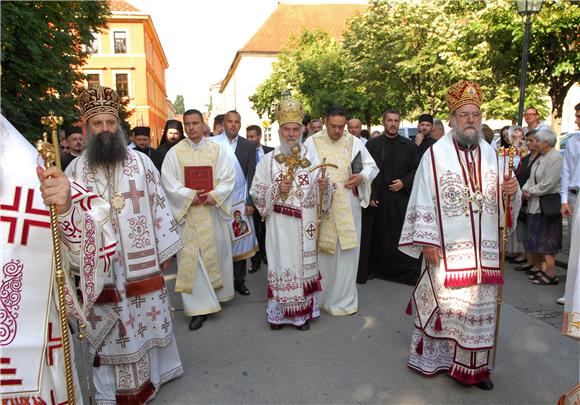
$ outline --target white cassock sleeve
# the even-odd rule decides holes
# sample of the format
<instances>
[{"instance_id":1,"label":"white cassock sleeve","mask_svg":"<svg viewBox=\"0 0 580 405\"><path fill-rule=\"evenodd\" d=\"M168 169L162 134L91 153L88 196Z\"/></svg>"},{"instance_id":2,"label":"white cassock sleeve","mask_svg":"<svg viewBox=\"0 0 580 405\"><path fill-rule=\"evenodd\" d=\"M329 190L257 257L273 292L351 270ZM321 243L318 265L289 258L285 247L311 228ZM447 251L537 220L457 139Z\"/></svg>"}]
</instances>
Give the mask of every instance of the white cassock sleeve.
<instances>
[{"instance_id":1,"label":"white cassock sleeve","mask_svg":"<svg viewBox=\"0 0 580 405\"><path fill-rule=\"evenodd\" d=\"M178 224L184 223L186 215L193 200L197 196L195 191L184 186L184 174L183 169L180 165L175 151L172 148L167 154L163 163L161 179L161 183L166 192L170 207L173 215ZM231 163L221 144L214 175L217 183L214 188L214 190L209 193L216 202L216 206L220 208L221 215L226 219L231 215L231 196L235 182L235 173Z\"/></svg>"},{"instance_id":2,"label":"white cassock sleeve","mask_svg":"<svg viewBox=\"0 0 580 405\"><path fill-rule=\"evenodd\" d=\"M369 206L371 193L372 182L378 174L379 170L374 160L359 138L355 138L351 160L352 161L360 151L363 165L363 169L360 173L363 177L363 181L357 188L361 207L366 208Z\"/></svg>"},{"instance_id":3,"label":"white cassock sleeve","mask_svg":"<svg viewBox=\"0 0 580 405\"><path fill-rule=\"evenodd\" d=\"M103 199L76 183L71 181L71 209L66 213L59 216L58 220L61 233L61 249L63 261L79 278L79 289L82 296L81 304L76 298L75 284L70 276L66 280L67 311L74 317L82 321L99 296L104 286L108 274L112 269L112 265L117 243L110 219L110 205Z\"/></svg>"},{"instance_id":4,"label":"white cassock sleeve","mask_svg":"<svg viewBox=\"0 0 580 405\"><path fill-rule=\"evenodd\" d=\"M274 152L268 154L258 162L250 190L250 195L252 196L254 203L260 214L265 219L267 218L272 214L275 203L279 195L279 188L277 183L272 180L271 169L272 159Z\"/></svg>"},{"instance_id":5,"label":"white cassock sleeve","mask_svg":"<svg viewBox=\"0 0 580 405\"><path fill-rule=\"evenodd\" d=\"M430 153L425 153L416 172L414 183L408 203L404 222L399 243L399 250L412 257L418 258L422 252L423 246L441 247L440 238L440 228L438 223L436 190L435 189L434 177L432 169L432 161Z\"/></svg>"}]
</instances>

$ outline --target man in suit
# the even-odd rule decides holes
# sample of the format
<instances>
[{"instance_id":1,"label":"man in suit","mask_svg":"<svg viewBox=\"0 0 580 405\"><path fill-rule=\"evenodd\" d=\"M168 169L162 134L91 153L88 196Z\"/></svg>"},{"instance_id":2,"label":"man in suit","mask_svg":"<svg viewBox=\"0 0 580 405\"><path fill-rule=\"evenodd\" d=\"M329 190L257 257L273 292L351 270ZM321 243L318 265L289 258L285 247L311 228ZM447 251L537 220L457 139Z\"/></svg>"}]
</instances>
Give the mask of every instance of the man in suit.
<instances>
[{"instance_id":1,"label":"man in suit","mask_svg":"<svg viewBox=\"0 0 580 405\"><path fill-rule=\"evenodd\" d=\"M265 240L266 228L261 216L256 209L253 216L254 226L259 247L259 251L251 258L252 265L249 271L250 273L254 273L259 270L262 261L267 264L265 245ZM255 154L256 160L256 166L263 157L274 149L273 147L269 147L261 144L261 127L255 125L251 125L246 128L246 138L255 144L256 150Z\"/></svg>"},{"instance_id":2,"label":"man in suit","mask_svg":"<svg viewBox=\"0 0 580 405\"><path fill-rule=\"evenodd\" d=\"M256 165L256 148L254 143L238 135L241 125L241 115L236 111L232 110L227 112L224 117L224 133L213 138L218 142L223 142L229 145L231 149L235 154L241 170L236 170L236 174L241 173L244 178L237 178L235 184L246 183L246 196L244 213L248 217L252 217L255 211L254 204L249 192L250 187L254 176ZM245 252L234 252L234 287L242 296L251 294L245 285L246 265L246 258L251 257L256 250Z\"/></svg>"}]
</instances>

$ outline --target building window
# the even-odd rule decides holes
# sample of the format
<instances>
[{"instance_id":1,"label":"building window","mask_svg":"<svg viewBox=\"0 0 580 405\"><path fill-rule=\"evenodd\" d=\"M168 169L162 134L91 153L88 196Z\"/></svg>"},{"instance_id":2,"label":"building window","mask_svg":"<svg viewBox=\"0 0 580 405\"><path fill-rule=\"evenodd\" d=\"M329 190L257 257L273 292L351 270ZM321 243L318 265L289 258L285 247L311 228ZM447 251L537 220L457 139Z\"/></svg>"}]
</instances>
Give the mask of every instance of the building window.
<instances>
[{"instance_id":1,"label":"building window","mask_svg":"<svg viewBox=\"0 0 580 405\"><path fill-rule=\"evenodd\" d=\"M117 73L116 75L115 73L116 85L116 91L119 97L129 97L129 91L128 74L124 73Z\"/></svg>"},{"instance_id":2,"label":"building window","mask_svg":"<svg viewBox=\"0 0 580 405\"><path fill-rule=\"evenodd\" d=\"M91 73L86 75L87 77L87 88L94 88L100 86L100 75L97 73Z\"/></svg>"},{"instance_id":3,"label":"building window","mask_svg":"<svg viewBox=\"0 0 580 405\"><path fill-rule=\"evenodd\" d=\"M86 51L91 54L95 54L99 53L99 34L97 33L93 33L93 39L90 44L86 47Z\"/></svg>"},{"instance_id":4,"label":"building window","mask_svg":"<svg viewBox=\"0 0 580 405\"><path fill-rule=\"evenodd\" d=\"M123 31L114 31L113 33L114 45L114 53L117 54L123 54L127 53L127 32Z\"/></svg>"}]
</instances>

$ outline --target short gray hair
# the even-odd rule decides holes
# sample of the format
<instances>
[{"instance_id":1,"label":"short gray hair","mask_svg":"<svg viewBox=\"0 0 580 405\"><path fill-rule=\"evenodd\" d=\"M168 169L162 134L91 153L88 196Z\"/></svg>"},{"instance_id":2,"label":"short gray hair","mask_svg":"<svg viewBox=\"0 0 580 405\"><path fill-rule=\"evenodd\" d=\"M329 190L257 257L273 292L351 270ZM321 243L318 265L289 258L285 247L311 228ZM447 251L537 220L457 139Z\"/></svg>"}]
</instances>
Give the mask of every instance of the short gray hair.
<instances>
[{"instance_id":1,"label":"short gray hair","mask_svg":"<svg viewBox=\"0 0 580 405\"><path fill-rule=\"evenodd\" d=\"M433 129L437 128L443 132L444 132L444 126L441 120L438 119L434 119L433 124Z\"/></svg>"},{"instance_id":2,"label":"short gray hair","mask_svg":"<svg viewBox=\"0 0 580 405\"><path fill-rule=\"evenodd\" d=\"M544 142L548 143L551 147L555 147L557 140L556 134L552 131L548 129L543 129L536 132L535 136L538 142Z\"/></svg>"}]
</instances>

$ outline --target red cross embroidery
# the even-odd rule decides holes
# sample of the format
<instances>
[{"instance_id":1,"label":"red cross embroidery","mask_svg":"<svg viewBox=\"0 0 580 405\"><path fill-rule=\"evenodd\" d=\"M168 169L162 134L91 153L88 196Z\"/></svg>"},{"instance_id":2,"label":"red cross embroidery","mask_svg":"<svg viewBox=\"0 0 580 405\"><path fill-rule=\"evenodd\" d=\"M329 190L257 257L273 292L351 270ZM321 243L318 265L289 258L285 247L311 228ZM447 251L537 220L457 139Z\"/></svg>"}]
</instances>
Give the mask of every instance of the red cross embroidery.
<instances>
[{"instance_id":1,"label":"red cross embroidery","mask_svg":"<svg viewBox=\"0 0 580 405\"><path fill-rule=\"evenodd\" d=\"M104 272L107 273L110 269L111 261L111 257L113 257L116 251L116 242L114 242L109 245L103 247L99 249L100 255L99 254L99 259L104 261L105 266L104 268ZM104 237L102 239L104 242Z\"/></svg>"},{"instance_id":2,"label":"red cross embroidery","mask_svg":"<svg viewBox=\"0 0 580 405\"><path fill-rule=\"evenodd\" d=\"M89 323L90 323L92 328L95 329L98 322L102 320L102 317L96 314L93 307L91 309L87 317L86 318Z\"/></svg>"},{"instance_id":3,"label":"red cross embroidery","mask_svg":"<svg viewBox=\"0 0 580 405\"><path fill-rule=\"evenodd\" d=\"M316 228L312 222L308 224L305 230L306 233L309 239L313 239L316 233Z\"/></svg>"},{"instance_id":4,"label":"red cross embroidery","mask_svg":"<svg viewBox=\"0 0 580 405\"><path fill-rule=\"evenodd\" d=\"M54 362L53 354L53 350L62 348L62 337L53 337L53 323L49 321L48 330L48 335L47 358L47 362L49 366L53 366ZM51 345L52 342L55 345Z\"/></svg>"},{"instance_id":5,"label":"red cross embroidery","mask_svg":"<svg viewBox=\"0 0 580 405\"><path fill-rule=\"evenodd\" d=\"M133 330L134 328L134 326L135 318L133 314L134 313L130 313L129 318L126 322L126 324L130 325Z\"/></svg>"},{"instance_id":6,"label":"red cross embroidery","mask_svg":"<svg viewBox=\"0 0 580 405\"><path fill-rule=\"evenodd\" d=\"M0 386L7 386L22 385L22 379L13 378L17 373L17 369L13 367L9 367L11 360L9 357L0 357L0 374L2 378L0 378ZM11 377L4 378L6 376L11 376Z\"/></svg>"},{"instance_id":7,"label":"red cross embroidery","mask_svg":"<svg viewBox=\"0 0 580 405\"><path fill-rule=\"evenodd\" d=\"M304 174L300 174L296 177L298 177L298 185L301 186L307 186L310 184L309 177L308 173L302 173Z\"/></svg>"},{"instance_id":8,"label":"red cross embroidery","mask_svg":"<svg viewBox=\"0 0 580 405\"><path fill-rule=\"evenodd\" d=\"M144 197L144 190L137 190L136 185L134 180L129 180L130 190L130 192L126 192L121 195L125 199L131 199L132 204L134 213L140 213L140 202L139 198Z\"/></svg>"},{"instance_id":9,"label":"red cross embroidery","mask_svg":"<svg viewBox=\"0 0 580 405\"><path fill-rule=\"evenodd\" d=\"M15 189L13 202L11 205L5 204L0 204L0 209L3 214L7 214L11 211L15 212L15 216L4 215L0 215L0 221L8 222L9 226L8 243L15 243L17 228L20 227L19 219L21 220L21 227L22 231L21 235L20 244L26 247L31 227L50 228L50 222L45 218L49 217L49 210L43 209L33 208L34 196L35 189L28 189L26 202L24 205L24 211L22 216L21 201L22 187L18 186ZM19 218L19 213L21 214Z\"/></svg>"},{"instance_id":10,"label":"red cross embroidery","mask_svg":"<svg viewBox=\"0 0 580 405\"><path fill-rule=\"evenodd\" d=\"M158 316L162 313L159 310L158 311L154 305L151 310L151 311L146 313L147 316L151 317L152 320L155 321L157 316Z\"/></svg>"}]
</instances>

